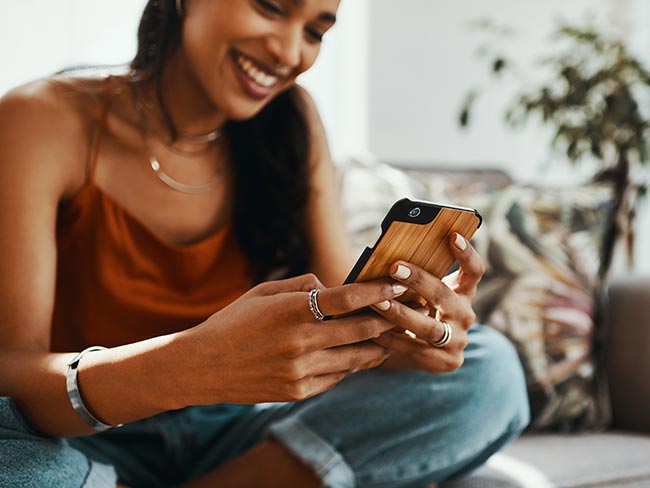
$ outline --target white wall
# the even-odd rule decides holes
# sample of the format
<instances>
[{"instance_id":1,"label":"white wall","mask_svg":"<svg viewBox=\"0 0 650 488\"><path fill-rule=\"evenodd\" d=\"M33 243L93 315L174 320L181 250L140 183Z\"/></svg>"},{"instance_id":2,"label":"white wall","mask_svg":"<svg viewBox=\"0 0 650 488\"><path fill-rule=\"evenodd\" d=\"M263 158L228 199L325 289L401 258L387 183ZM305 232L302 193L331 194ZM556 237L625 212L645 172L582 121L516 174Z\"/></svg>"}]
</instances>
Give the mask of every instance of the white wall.
<instances>
[{"instance_id":1,"label":"white wall","mask_svg":"<svg viewBox=\"0 0 650 488\"><path fill-rule=\"evenodd\" d=\"M609 0L494 0L458 0L451 2L424 0L373 0L372 8L370 149L382 158L426 163L432 161L462 165L503 165L520 178L531 177L548 153L547 133L535 128L513 134L503 126L502 111L517 85L506 83L489 85L488 66L476 58L475 51L485 37L469 28L469 23L477 18L488 17L516 28L521 38L508 52L517 59L528 59L543 49L554 18L560 16L571 19L580 19L587 8L606 13ZM476 85L490 87L476 105L471 129L465 132L458 127L457 120L459 109L466 93Z\"/></svg>"},{"instance_id":2,"label":"white wall","mask_svg":"<svg viewBox=\"0 0 650 488\"><path fill-rule=\"evenodd\" d=\"M469 21L485 16L515 28L519 35L518 41L509 46L508 53L518 60L531 59L541 53L548 53L550 33L557 18L581 22L589 12L606 28L624 35L638 53L650 64L650 0L454 0L371 0L371 28L369 150L383 160L405 162L417 165L444 164L462 167L501 166L520 180L552 180L567 179L566 164L556 164L551 171L543 171L545 163L564 160L561 154L549 155L549 130L532 124L524 130L514 131L503 126L503 110L520 87L519 83L490 83L486 62L477 59L475 51L485 37L468 28ZM650 209L646 208L638 218L637 270L650 271ZM477 84L489 88L476 104L471 129L462 131L457 124L459 110L466 93Z\"/></svg>"},{"instance_id":3,"label":"white wall","mask_svg":"<svg viewBox=\"0 0 650 488\"><path fill-rule=\"evenodd\" d=\"M0 0L0 67L0 95L13 87L38 77L46 76L62 68L78 64L116 64L128 62L135 54L137 25L146 0L113 0L109 2L97 0L25 0L18 1ZM368 145L368 57L369 27L368 0L347 0L342 3L337 24L326 37L317 65L300 80L311 92L320 108L335 158L366 152Z\"/></svg>"},{"instance_id":4,"label":"white wall","mask_svg":"<svg viewBox=\"0 0 650 488\"><path fill-rule=\"evenodd\" d=\"M38 77L46 76L62 68L77 64L113 64L127 62L135 53L137 25L145 0L113 0L109 2L82 0L24 0L18 1L0 0L1 11L0 20L0 94L17 85Z\"/></svg>"}]
</instances>

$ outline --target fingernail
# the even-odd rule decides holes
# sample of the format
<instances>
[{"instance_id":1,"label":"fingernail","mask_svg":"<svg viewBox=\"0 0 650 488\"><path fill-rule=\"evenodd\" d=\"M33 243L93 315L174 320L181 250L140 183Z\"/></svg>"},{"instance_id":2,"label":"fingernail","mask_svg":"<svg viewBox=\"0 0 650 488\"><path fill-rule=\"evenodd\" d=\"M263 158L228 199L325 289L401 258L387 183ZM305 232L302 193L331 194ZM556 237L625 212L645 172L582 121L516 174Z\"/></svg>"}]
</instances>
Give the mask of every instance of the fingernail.
<instances>
[{"instance_id":1,"label":"fingernail","mask_svg":"<svg viewBox=\"0 0 650 488\"><path fill-rule=\"evenodd\" d=\"M397 283L396 283L392 285L392 288L394 292L397 296L401 295L407 291L408 287L404 285Z\"/></svg>"},{"instance_id":2,"label":"fingernail","mask_svg":"<svg viewBox=\"0 0 650 488\"><path fill-rule=\"evenodd\" d=\"M454 243L457 248L461 250L465 250L467 247L467 243L465 239L459 234L456 234L456 239L455 237Z\"/></svg>"},{"instance_id":3,"label":"fingernail","mask_svg":"<svg viewBox=\"0 0 650 488\"><path fill-rule=\"evenodd\" d=\"M397 269L393 275L396 278L404 280L405 279L409 278L411 274L411 272L410 268L400 264L398 264L398 268Z\"/></svg>"},{"instance_id":4,"label":"fingernail","mask_svg":"<svg viewBox=\"0 0 650 488\"><path fill-rule=\"evenodd\" d=\"M426 307L421 307L417 309L418 312L424 315L429 316L430 314L430 310Z\"/></svg>"},{"instance_id":5,"label":"fingernail","mask_svg":"<svg viewBox=\"0 0 650 488\"><path fill-rule=\"evenodd\" d=\"M391 306L390 301L386 300L384 300L384 301L374 304L375 307L383 311L385 311L389 310Z\"/></svg>"}]
</instances>

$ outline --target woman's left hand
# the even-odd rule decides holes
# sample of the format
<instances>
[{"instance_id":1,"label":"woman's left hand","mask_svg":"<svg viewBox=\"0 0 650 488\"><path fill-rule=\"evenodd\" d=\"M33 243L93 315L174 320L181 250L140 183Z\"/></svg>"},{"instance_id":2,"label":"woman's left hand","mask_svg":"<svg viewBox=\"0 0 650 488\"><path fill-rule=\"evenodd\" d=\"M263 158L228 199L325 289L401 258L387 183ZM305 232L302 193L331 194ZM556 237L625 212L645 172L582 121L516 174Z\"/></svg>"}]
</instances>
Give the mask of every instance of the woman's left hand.
<instances>
[{"instance_id":1,"label":"woman's left hand","mask_svg":"<svg viewBox=\"0 0 650 488\"><path fill-rule=\"evenodd\" d=\"M384 333L374 341L407 360L409 368L435 373L449 372L458 369L464 362L464 351L468 342L468 331L476 319L471 303L476 293L477 286L484 273L485 267L482 259L468 241L458 234L453 234L450 239L450 247L459 264L459 270L440 280L418 266L401 261L393 264L390 270L392 277L408 287L427 303L415 309L395 299L389 301L390 307L386 310L373 306L375 311L396 324L396 328ZM445 322L451 327L451 341L442 347L433 346L445 336Z\"/></svg>"}]
</instances>

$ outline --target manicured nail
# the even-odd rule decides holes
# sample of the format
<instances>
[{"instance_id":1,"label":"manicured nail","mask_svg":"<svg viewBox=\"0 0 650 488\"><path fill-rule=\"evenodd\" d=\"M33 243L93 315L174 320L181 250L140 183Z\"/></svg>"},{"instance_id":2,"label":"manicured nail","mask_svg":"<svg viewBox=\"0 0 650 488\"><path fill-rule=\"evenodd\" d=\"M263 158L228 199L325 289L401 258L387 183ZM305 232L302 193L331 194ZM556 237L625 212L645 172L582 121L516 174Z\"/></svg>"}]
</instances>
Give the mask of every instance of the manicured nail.
<instances>
[{"instance_id":1,"label":"manicured nail","mask_svg":"<svg viewBox=\"0 0 650 488\"><path fill-rule=\"evenodd\" d=\"M459 234L456 234L456 239L455 237L454 243L457 248L461 250L465 250L467 247L467 243L465 239Z\"/></svg>"},{"instance_id":2,"label":"manicured nail","mask_svg":"<svg viewBox=\"0 0 650 488\"><path fill-rule=\"evenodd\" d=\"M408 287L404 285L397 283L396 283L392 285L392 288L397 297L405 293L408 289Z\"/></svg>"},{"instance_id":3,"label":"manicured nail","mask_svg":"<svg viewBox=\"0 0 650 488\"><path fill-rule=\"evenodd\" d=\"M393 275L396 278L404 280L405 279L409 278L411 274L411 269L403 265L399 264L397 269Z\"/></svg>"},{"instance_id":4,"label":"manicured nail","mask_svg":"<svg viewBox=\"0 0 650 488\"><path fill-rule=\"evenodd\" d=\"M375 307L383 311L386 311L390 309L391 305L390 301L386 300L383 301L375 304L374 305Z\"/></svg>"}]
</instances>

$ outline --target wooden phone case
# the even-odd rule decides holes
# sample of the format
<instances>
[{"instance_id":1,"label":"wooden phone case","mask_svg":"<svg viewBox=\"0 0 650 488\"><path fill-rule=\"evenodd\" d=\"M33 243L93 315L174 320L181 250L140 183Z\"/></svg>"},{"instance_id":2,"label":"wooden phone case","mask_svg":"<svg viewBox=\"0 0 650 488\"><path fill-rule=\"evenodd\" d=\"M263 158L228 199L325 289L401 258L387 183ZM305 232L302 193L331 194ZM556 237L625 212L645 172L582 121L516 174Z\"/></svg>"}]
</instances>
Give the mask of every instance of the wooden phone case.
<instances>
[{"instance_id":1,"label":"wooden phone case","mask_svg":"<svg viewBox=\"0 0 650 488\"><path fill-rule=\"evenodd\" d=\"M346 279L345 284L357 281L364 281L389 276L389 266L397 260L403 260L420 266L438 278L442 278L456 261L449 247L449 237L453 232L457 232L469 240L480 226L483 219L477 210L467 208L443 205L421 201L412 201L406 198L398 201L392 206L381 225L382 233L374 247L366 248ZM419 213L416 217L409 214L415 209L419 209Z\"/></svg>"}]
</instances>

